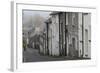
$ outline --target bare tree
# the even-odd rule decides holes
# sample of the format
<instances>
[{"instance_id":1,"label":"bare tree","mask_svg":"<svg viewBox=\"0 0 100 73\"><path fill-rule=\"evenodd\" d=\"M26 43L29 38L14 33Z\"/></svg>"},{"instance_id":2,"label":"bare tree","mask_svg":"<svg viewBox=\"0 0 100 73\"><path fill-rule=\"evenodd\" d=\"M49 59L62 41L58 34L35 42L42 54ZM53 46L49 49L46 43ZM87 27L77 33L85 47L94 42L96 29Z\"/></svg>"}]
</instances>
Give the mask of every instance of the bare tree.
<instances>
[{"instance_id":1,"label":"bare tree","mask_svg":"<svg viewBox=\"0 0 100 73\"><path fill-rule=\"evenodd\" d=\"M45 24L44 21L45 23L45 18L39 15L40 14L35 14L32 18L32 23L34 27L36 27L40 28L40 30L41 32L44 28Z\"/></svg>"}]
</instances>

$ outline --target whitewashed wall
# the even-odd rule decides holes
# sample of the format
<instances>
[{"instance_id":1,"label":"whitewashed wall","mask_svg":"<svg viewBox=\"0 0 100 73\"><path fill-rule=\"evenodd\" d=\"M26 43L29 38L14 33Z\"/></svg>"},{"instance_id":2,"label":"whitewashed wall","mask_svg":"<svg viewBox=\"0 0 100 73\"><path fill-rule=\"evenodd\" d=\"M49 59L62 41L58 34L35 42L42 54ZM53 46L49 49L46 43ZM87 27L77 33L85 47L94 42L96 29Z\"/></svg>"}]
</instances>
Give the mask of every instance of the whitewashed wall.
<instances>
[{"instance_id":1,"label":"whitewashed wall","mask_svg":"<svg viewBox=\"0 0 100 73\"><path fill-rule=\"evenodd\" d=\"M59 54L59 19L57 14L55 15L53 15L52 18L52 38L53 36L52 41L52 55L54 55L58 56Z\"/></svg>"},{"instance_id":2,"label":"whitewashed wall","mask_svg":"<svg viewBox=\"0 0 100 73\"><path fill-rule=\"evenodd\" d=\"M84 18L84 35L85 33L84 37L84 57L87 57L85 55L88 54L87 58L88 57L89 57L92 55L90 54L91 52L90 53L91 49L90 45L91 47L91 42L88 41L91 40L91 29L90 31L91 27L91 14L87 14L89 15L85 15ZM87 33L89 34L86 34L86 30L87 28Z\"/></svg>"},{"instance_id":3,"label":"whitewashed wall","mask_svg":"<svg viewBox=\"0 0 100 73\"><path fill-rule=\"evenodd\" d=\"M78 16L78 23L79 27L78 25L79 31L78 30L79 34L78 32L79 35L79 57L82 55L82 42L81 43L80 41L82 41L82 14L83 13L79 13Z\"/></svg>"}]
</instances>

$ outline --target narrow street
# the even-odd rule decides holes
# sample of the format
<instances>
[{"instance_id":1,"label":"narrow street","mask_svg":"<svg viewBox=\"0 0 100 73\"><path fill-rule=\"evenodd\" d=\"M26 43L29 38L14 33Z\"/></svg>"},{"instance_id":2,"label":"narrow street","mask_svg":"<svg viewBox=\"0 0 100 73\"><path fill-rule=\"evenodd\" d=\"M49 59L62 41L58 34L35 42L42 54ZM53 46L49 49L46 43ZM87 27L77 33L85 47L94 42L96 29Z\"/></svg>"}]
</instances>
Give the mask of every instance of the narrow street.
<instances>
[{"instance_id":1,"label":"narrow street","mask_svg":"<svg viewBox=\"0 0 100 73\"><path fill-rule=\"evenodd\" d=\"M89 58L81 58L83 59L77 58L77 59L65 56L57 56L59 57L55 56L48 56L40 55L37 49L28 48L27 50L23 52L23 62L35 62L48 61L55 61L68 60L80 60L85 59L85 60Z\"/></svg>"}]
</instances>

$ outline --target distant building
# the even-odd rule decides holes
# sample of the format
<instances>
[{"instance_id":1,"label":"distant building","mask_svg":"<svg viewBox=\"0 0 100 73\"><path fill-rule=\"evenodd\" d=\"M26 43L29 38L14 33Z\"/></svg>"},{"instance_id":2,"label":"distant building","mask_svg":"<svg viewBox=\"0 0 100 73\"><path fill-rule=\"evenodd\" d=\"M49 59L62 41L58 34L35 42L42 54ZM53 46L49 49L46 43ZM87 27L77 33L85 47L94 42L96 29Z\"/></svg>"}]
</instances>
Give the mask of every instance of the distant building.
<instances>
[{"instance_id":1,"label":"distant building","mask_svg":"<svg viewBox=\"0 0 100 73\"><path fill-rule=\"evenodd\" d=\"M22 39L23 37L23 47L25 51L28 47L29 41L29 29L23 28Z\"/></svg>"},{"instance_id":2,"label":"distant building","mask_svg":"<svg viewBox=\"0 0 100 73\"><path fill-rule=\"evenodd\" d=\"M91 15L90 13L72 12L53 12L49 15L51 15L50 19L49 19L45 22L47 27L45 36L46 38L46 44L45 42L46 47L43 49L48 50L44 52L49 54L47 55L58 56L67 56L78 57L91 58Z\"/></svg>"},{"instance_id":3,"label":"distant building","mask_svg":"<svg viewBox=\"0 0 100 73\"><path fill-rule=\"evenodd\" d=\"M47 55L48 51L47 53L47 43L46 34L47 36L46 32L42 32L44 33L40 34L39 39L42 44L40 44L40 49L39 50L40 54L45 55Z\"/></svg>"}]
</instances>

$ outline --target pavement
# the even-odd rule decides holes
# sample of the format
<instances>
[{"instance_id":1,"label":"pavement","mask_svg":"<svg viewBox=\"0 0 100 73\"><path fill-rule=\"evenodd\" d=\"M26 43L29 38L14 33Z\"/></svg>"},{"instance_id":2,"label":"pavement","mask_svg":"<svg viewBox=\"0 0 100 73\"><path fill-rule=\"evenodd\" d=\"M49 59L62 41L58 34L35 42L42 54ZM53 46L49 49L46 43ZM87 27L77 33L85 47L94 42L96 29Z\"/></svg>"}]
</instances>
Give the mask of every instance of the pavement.
<instances>
[{"instance_id":1,"label":"pavement","mask_svg":"<svg viewBox=\"0 0 100 73\"><path fill-rule=\"evenodd\" d=\"M23 62L35 62L48 61L57 61L70 60L81 60L85 59L86 61L86 58L73 58L66 56L58 56L60 57L48 56L40 55L38 50L36 49L28 48L27 50L23 52Z\"/></svg>"}]
</instances>

